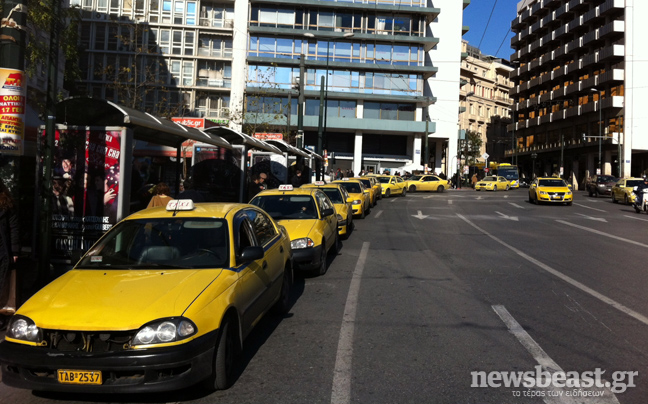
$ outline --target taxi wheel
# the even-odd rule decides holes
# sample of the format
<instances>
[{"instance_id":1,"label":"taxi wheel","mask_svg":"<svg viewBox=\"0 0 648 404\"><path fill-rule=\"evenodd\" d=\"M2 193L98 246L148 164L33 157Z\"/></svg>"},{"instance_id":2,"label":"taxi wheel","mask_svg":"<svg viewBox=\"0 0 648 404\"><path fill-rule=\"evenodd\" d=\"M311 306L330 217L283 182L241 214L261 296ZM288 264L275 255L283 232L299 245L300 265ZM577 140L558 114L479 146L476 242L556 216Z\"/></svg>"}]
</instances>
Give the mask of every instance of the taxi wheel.
<instances>
[{"instance_id":1,"label":"taxi wheel","mask_svg":"<svg viewBox=\"0 0 648 404\"><path fill-rule=\"evenodd\" d=\"M624 199L623 201L626 206L629 202L628 199L628 196L626 195L624 195Z\"/></svg>"},{"instance_id":2,"label":"taxi wheel","mask_svg":"<svg viewBox=\"0 0 648 404\"><path fill-rule=\"evenodd\" d=\"M211 384L209 387L216 390L222 390L226 389L230 386L234 362L235 350L235 339L230 324L229 320L225 319L222 324L221 329L221 334L216 345L216 349L214 361L213 373L210 379Z\"/></svg>"},{"instance_id":3,"label":"taxi wheel","mask_svg":"<svg viewBox=\"0 0 648 404\"><path fill-rule=\"evenodd\" d=\"M406 197L407 192L407 188L403 188L402 191L401 197L402 195L402 197Z\"/></svg>"},{"instance_id":4,"label":"taxi wheel","mask_svg":"<svg viewBox=\"0 0 648 404\"><path fill-rule=\"evenodd\" d=\"M509 191L510 187L508 184L506 187L506 191Z\"/></svg>"},{"instance_id":5,"label":"taxi wheel","mask_svg":"<svg viewBox=\"0 0 648 404\"><path fill-rule=\"evenodd\" d=\"M334 255L338 255L342 247L341 238L337 232L335 242L332 248L331 249L332 254Z\"/></svg>"},{"instance_id":6,"label":"taxi wheel","mask_svg":"<svg viewBox=\"0 0 648 404\"><path fill-rule=\"evenodd\" d=\"M615 197L614 192L613 194L612 192L611 197L613 203L617 203L619 202Z\"/></svg>"},{"instance_id":7,"label":"taxi wheel","mask_svg":"<svg viewBox=\"0 0 648 404\"><path fill-rule=\"evenodd\" d=\"M289 311L290 307L291 292L292 288L293 280L292 270L288 264L284 270L282 285L279 297L279 299L273 308L275 313L279 315L285 314Z\"/></svg>"},{"instance_id":8,"label":"taxi wheel","mask_svg":"<svg viewBox=\"0 0 648 404\"><path fill-rule=\"evenodd\" d=\"M366 215L366 213L363 207L362 212L360 216L361 219L365 219Z\"/></svg>"},{"instance_id":9,"label":"taxi wheel","mask_svg":"<svg viewBox=\"0 0 648 404\"><path fill-rule=\"evenodd\" d=\"M325 240L322 240L322 250L320 260L320 265L318 269L318 275L324 275L327 271L327 262L326 264L327 252L325 246Z\"/></svg>"},{"instance_id":10,"label":"taxi wheel","mask_svg":"<svg viewBox=\"0 0 648 404\"><path fill-rule=\"evenodd\" d=\"M411 185L409 188L410 193L411 192L415 192L416 190L416 189L415 185Z\"/></svg>"},{"instance_id":11,"label":"taxi wheel","mask_svg":"<svg viewBox=\"0 0 648 404\"><path fill-rule=\"evenodd\" d=\"M440 193L444 192L444 186L440 185L439 186L437 189L437 192Z\"/></svg>"},{"instance_id":12,"label":"taxi wheel","mask_svg":"<svg viewBox=\"0 0 648 404\"><path fill-rule=\"evenodd\" d=\"M496 185L494 185L493 190L493 191L497 191L498 189Z\"/></svg>"},{"instance_id":13,"label":"taxi wheel","mask_svg":"<svg viewBox=\"0 0 648 404\"><path fill-rule=\"evenodd\" d=\"M390 191L388 188L385 192L385 197L388 198L390 197Z\"/></svg>"}]
</instances>

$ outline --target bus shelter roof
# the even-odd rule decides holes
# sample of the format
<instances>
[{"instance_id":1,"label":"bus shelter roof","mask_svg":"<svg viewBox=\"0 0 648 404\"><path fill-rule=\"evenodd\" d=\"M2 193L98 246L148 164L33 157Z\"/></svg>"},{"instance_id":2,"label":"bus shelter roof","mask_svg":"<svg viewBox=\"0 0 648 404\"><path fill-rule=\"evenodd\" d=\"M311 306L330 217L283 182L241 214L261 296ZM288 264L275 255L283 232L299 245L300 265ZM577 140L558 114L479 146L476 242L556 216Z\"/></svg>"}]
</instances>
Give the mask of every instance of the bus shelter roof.
<instances>
[{"instance_id":1,"label":"bus shelter roof","mask_svg":"<svg viewBox=\"0 0 648 404\"><path fill-rule=\"evenodd\" d=\"M159 117L102 99L86 97L73 97L60 101L56 106L56 123L71 126L125 126L131 128L134 134L134 139L162 145L177 148L186 140L190 140L231 149L232 145L224 139L214 134L209 134L197 129L178 124L170 120Z\"/></svg>"},{"instance_id":2,"label":"bus shelter roof","mask_svg":"<svg viewBox=\"0 0 648 404\"><path fill-rule=\"evenodd\" d=\"M323 157L320 155L309 149L305 148L300 148L314 158L318 160L323 160Z\"/></svg>"},{"instance_id":3,"label":"bus shelter roof","mask_svg":"<svg viewBox=\"0 0 648 404\"><path fill-rule=\"evenodd\" d=\"M282 140L266 140L266 142L270 144L275 146L283 152L297 156L308 157L311 155L300 149L290 145Z\"/></svg>"},{"instance_id":4,"label":"bus shelter roof","mask_svg":"<svg viewBox=\"0 0 648 404\"><path fill-rule=\"evenodd\" d=\"M278 154L282 154L282 152L279 148L264 141L250 136L246 134L227 127L212 127L210 128L204 129L204 132L218 136L226 140L233 145L246 145L252 148L273 152Z\"/></svg>"}]
</instances>

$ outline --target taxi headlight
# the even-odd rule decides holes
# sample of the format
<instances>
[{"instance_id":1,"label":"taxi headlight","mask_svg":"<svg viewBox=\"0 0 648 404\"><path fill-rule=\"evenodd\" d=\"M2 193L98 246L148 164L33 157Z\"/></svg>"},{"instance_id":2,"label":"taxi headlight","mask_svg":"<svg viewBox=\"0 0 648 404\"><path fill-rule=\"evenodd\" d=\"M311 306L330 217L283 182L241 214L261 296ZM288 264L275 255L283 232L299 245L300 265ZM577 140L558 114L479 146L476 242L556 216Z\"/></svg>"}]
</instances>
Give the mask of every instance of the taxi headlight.
<instances>
[{"instance_id":1,"label":"taxi headlight","mask_svg":"<svg viewBox=\"0 0 648 404\"><path fill-rule=\"evenodd\" d=\"M132 345L145 345L167 343L181 340L193 335L197 332L197 327L189 320L185 318L170 318L172 319L157 320L146 325L138 331L133 340Z\"/></svg>"},{"instance_id":2,"label":"taxi headlight","mask_svg":"<svg viewBox=\"0 0 648 404\"><path fill-rule=\"evenodd\" d=\"M312 239L308 238L300 238L291 241L291 248L294 249L301 249L305 248L314 247L314 243Z\"/></svg>"},{"instance_id":3,"label":"taxi headlight","mask_svg":"<svg viewBox=\"0 0 648 404\"><path fill-rule=\"evenodd\" d=\"M567 191L566 194L566 196L571 196L572 194L572 192L571 191Z\"/></svg>"},{"instance_id":4,"label":"taxi headlight","mask_svg":"<svg viewBox=\"0 0 648 404\"><path fill-rule=\"evenodd\" d=\"M35 324L30 318L23 316L17 315L13 316L7 328L7 332L6 336L14 339L32 342L40 342L42 339L42 330L38 327Z\"/></svg>"},{"instance_id":5,"label":"taxi headlight","mask_svg":"<svg viewBox=\"0 0 648 404\"><path fill-rule=\"evenodd\" d=\"M539 191L540 196L541 195L546 195L544 196L548 195L548 193L544 191Z\"/></svg>"},{"instance_id":6,"label":"taxi headlight","mask_svg":"<svg viewBox=\"0 0 648 404\"><path fill-rule=\"evenodd\" d=\"M354 205L357 205L362 204L362 201L360 200L355 200L351 203Z\"/></svg>"}]
</instances>

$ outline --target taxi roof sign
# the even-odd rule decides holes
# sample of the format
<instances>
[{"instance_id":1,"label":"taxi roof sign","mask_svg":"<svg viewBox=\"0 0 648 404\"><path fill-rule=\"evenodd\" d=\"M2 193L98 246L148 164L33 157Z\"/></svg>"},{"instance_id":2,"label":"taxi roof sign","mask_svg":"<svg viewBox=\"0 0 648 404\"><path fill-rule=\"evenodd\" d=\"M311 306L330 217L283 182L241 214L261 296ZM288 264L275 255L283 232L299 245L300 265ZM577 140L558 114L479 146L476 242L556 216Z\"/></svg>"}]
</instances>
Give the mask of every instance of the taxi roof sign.
<instances>
[{"instance_id":1,"label":"taxi roof sign","mask_svg":"<svg viewBox=\"0 0 648 404\"><path fill-rule=\"evenodd\" d=\"M325 185L325 182L320 180L321 181L315 181L314 184L317 185Z\"/></svg>"},{"instance_id":2,"label":"taxi roof sign","mask_svg":"<svg viewBox=\"0 0 648 404\"><path fill-rule=\"evenodd\" d=\"M187 211L194 210L195 208L193 200L189 199L183 199L177 200L175 199L168 202L166 206L166 211Z\"/></svg>"},{"instance_id":3,"label":"taxi roof sign","mask_svg":"<svg viewBox=\"0 0 648 404\"><path fill-rule=\"evenodd\" d=\"M283 191L292 191L294 189L292 185L290 184L281 184L280 186L279 184L278 190Z\"/></svg>"}]
</instances>

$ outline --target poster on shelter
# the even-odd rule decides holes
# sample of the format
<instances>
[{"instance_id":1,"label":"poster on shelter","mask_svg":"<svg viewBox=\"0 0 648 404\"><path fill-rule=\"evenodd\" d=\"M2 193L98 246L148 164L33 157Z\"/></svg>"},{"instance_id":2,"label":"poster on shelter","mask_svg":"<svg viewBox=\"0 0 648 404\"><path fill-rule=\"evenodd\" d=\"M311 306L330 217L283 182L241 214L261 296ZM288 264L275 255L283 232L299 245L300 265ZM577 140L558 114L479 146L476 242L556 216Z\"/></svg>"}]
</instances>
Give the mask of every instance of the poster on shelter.
<instances>
[{"instance_id":1,"label":"poster on shelter","mask_svg":"<svg viewBox=\"0 0 648 404\"><path fill-rule=\"evenodd\" d=\"M0 83L2 83L2 87L0 87L0 153L12 155L22 155L25 130L25 116L26 108L25 104L26 96L26 85L24 72L19 70L0 68Z\"/></svg>"},{"instance_id":2,"label":"poster on shelter","mask_svg":"<svg viewBox=\"0 0 648 404\"><path fill-rule=\"evenodd\" d=\"M52 220L53 260L70 259L73 250L87 250L106 231L117 222L117 200L119 193L120 172L119 165L121 131L113 131L77 129L57 129L55 136L55 146L53 156L52 201Z\"/></svg>"}]
</instances>

